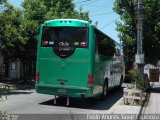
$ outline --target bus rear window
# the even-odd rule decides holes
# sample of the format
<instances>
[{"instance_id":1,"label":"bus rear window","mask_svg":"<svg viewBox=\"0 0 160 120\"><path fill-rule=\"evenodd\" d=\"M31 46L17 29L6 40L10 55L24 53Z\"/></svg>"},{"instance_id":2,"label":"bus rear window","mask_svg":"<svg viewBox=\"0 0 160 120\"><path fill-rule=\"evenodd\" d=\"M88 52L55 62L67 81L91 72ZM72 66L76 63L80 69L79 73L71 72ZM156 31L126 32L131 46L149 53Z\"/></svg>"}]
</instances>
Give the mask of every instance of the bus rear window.
<instances>
[{"instance_id":1,"label":"bus rear window","mask_svg":"<svg viewBox=\"0 0 160 120\"><path fill-rule=\"evenodd\" d=\"M88 28L86 27L43 27L42 40L42 46L45 47L68 47L81 48L88 47Z\"/></svg>"}]
</instances>

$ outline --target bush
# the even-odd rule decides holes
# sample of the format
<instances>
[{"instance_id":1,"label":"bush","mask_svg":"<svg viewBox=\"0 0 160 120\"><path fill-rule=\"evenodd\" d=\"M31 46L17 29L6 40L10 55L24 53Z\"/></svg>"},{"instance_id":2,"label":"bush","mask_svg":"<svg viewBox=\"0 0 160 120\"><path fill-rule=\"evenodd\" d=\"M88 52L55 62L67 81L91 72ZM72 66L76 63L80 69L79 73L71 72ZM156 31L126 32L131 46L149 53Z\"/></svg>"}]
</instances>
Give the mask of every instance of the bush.
<instances>
[{"instance_id":1,"label":"bush","mask_svg":"<svg viewBox=\"0 0 160 120\"><path fill-rule=\"evenodd\" d=\"M15 89L15 85L1 84L0 85L0 101L4 101L4 97L6 101L7 97L7 94L9 94L13 88L14 89Z\"/></svg>"},{"instance_id":2,"label":"bush","mask_svg":"<svg viewBox=\"0 0 160 120\"><path fill-rule=\"evenodd\" d=\"M132 79L132 83L134 84L134 88L141 89L139 90L144 90L145 89L145 85L144 87L145 84L144 81L143 76L141 76L138 70L139 69L132 69L130 72Z\"/></svg>"}]
</instances>

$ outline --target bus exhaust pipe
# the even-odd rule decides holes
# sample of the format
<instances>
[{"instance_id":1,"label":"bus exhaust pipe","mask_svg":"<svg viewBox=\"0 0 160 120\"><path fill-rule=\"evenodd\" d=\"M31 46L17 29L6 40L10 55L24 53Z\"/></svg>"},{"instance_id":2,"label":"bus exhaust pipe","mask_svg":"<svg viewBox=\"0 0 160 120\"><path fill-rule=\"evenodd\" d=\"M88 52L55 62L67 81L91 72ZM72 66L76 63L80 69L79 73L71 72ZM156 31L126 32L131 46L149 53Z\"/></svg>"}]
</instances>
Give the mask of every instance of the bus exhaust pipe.
<instances>
[{"instance_id":1,"label":"bus exhaust pipe","mask_svg":"<svg viewBox=\"0 0 160 120\"><path fill-rule=\"evenodd\" d=\"M67 104L65 105L69 106L69 96L67 96Z\"/></svg>"},{"instance_id":2,"label":"bus exhaust pipe","mask_svg":"<svg viewBox=\"0 0 160 120\"><path fill-rule=\"evenodd\" d=\"M54 104L56 104L56 96L55 94Z\"/></svg>"}]
</instances>

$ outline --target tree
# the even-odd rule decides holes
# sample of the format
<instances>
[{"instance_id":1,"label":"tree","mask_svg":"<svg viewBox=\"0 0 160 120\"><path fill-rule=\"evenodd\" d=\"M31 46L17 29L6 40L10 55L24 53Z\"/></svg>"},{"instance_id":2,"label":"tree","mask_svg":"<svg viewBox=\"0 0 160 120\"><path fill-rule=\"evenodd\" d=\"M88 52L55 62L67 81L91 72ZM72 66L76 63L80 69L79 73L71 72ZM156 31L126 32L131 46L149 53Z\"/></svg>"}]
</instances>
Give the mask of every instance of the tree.
<instances>
[{"instance_id":1,"label":"tree","mask_svg":"<svg viewBox=\"0 0 160 120\"><path fill-rule=\"evenodd\" d=\"M160 14L156 13L160 10L160 1L158 0L145 0L143 1L144 5L144 9L145 13L144 12L143 27L144 34L143 44L143 48L145 55L145 62L147 63L151 63L156 64L160 57L159 50L160 52L160 38L158 37L160 32L160 28L159 26L160 22L160 18L159 16ZM134 1L136 0L125 1L127 0L115 0L114 7L114 11L120 15L122 21L121 22L119 21L116 22L117 26L117 30L120 32L119 36L122 41L124 51L125 59L129 58L129 61L134 61L134 57L136 50L136 23L134 11Z\"/></svg>"},{"instance_id":2,"label":"tree","mask_svg":"<svg viewBox=\"0 0 160 120\"><path fill-rule=\"evenodd\" d=\"M60 0L62 1L56 0L24 0L23 4L22 5L24 9L23 10L16 8L10 4L9 4L7 0L1 0L0 3L0 33L0 39L2 42L2 46L1 44L0 49L5 57L6 66L8 63L7 59L20 59L23 63L24 72L23 75L24 75L26 80L28 79L28 75L31 70L29 70L31 64L30 62L34 59L35 61L36 57L36 49L37 43L38 29L40 24L49 19L64 18L75 18L80 19L89 20L88 12L83 12L81 7L80 11L76 11L74 8L75 6L72 2L72 0Z\"/></svg>"},{"instance_id":3,"label":"tree","mask_svg":"<svg viewBox=\"0 0 160 120\"><path fill-rule=\"evenodd\" d=\"M89 17L88 12L83 12L82 6L79 11L74 10L75 6L73 2L72 4L72 0L60 0L62 1L56 0L38 0L40 1L34 0L25 0L22 5L24 8L24 12L26 17L31 20L36 20L40 23L41 23L46 20L50 19L67 18L73 18L80 19L89 20Z\"/></svg>"},{"instance_id":4,"label":"tree","mask_svg":"<svg viewBox=\"0 0 160 120\"><path fill-rule=\"evenodd\" d=\"M12 6L9 6L10 8L4 11L1 15L0 20L2 27L0 29L0 38L2 41L2 43L1 47L0 47L3 53L4 54L8 56L8 57L15 58L19 57L20 53L19 52L23 50L23 45L27 42L26 39L27 38L22 37L21 34L23 31L23 26L21 24L22 21L21 16L22 15L21 11L17 9Z\"/></svg>"}]
</instances>

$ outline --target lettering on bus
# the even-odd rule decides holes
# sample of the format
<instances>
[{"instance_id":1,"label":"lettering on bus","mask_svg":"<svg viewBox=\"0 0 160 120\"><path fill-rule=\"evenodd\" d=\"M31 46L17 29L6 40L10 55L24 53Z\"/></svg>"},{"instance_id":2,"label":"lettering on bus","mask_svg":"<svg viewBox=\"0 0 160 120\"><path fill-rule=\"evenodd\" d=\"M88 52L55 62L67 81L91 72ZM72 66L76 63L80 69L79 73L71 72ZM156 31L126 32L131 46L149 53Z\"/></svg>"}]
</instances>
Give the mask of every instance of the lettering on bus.
<instances>
[{"instance_id":1,"label":"lettering on bus","mask_svg":"<svg viewBox=\"0 0 160 120\"><path fill-rule=\"evenodd\" d=\"M59 42L59 46L66 47L68 47L70 44L67 42Z\"/></svg>"}]
</instances>

